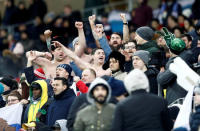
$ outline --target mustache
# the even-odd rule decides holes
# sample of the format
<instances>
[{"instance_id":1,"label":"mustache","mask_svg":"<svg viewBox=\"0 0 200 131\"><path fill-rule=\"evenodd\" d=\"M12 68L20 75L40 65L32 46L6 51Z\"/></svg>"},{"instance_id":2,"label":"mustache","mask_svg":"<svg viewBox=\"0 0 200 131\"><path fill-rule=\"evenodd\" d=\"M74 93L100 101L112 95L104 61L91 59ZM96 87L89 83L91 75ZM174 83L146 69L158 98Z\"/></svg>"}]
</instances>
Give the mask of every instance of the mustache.
<instances>
[{"instance_id":1,"label":"mustache","mask_svg":"<svg viewBox=\"0 0 200 131\"><path fill-rule=\"evenodd\" d=\"M100 96L96 96L99 97L106 97L102 95L98 95Z\"/></svg>"}]
</instances>

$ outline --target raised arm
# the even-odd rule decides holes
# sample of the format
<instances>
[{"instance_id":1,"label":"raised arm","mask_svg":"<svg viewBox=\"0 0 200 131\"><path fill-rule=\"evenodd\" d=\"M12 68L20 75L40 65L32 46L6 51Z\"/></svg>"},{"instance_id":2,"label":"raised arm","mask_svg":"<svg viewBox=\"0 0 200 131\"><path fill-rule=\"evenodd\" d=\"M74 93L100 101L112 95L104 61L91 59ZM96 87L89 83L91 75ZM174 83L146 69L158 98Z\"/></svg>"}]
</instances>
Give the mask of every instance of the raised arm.
<instances>
[{"instance_id":1,"label":"raised arm","mask_svg":"<svg viewBox=\"0 0 200 131\"><path fill-rule=\"evenodd\" d=\"M37 80L36 76L34 74L33 61L37 58L36 53L35 51L30 51L29 54L30 55L26 58L28 59L27 62L27 68L24 69L24 72L28 83L30 84L34 81Z\"/></svg>"},{"instance_id":2,"label":"raised arm","mask_svg":"<svg viewBox=\"0 0 200 131\"><path fill-rule=\"evenodd\" d=\"M67 48L59 42L57 41L53 41L55 46L56 47L61 48L66 55L72 59L81 70L85 69L86 68L91 67L91 65L89 63L85 62L78 57L74 52Z\"/></svg>"},{"instance_id":3,"label":"raised arm","mask_svg":"<svg viewBox=\"0 0 200 131\"><path fill-rule=\"evenodd\" d=\"M125 43L129 41L129 31L128 24L125 13L121 13L120 16L121 20L122 18L123 24L123 43Z\"/></svg>"},{"instance_id":4,"label":"raised arm","mask_svg":"<svg viewBox=\"0 0 200 131\"><path fill-rule=\"evenodd\" d=\"M93 36L94 37L97 48L100 48L100 44L96 35L96 25L95 24L96 16L94 15L90 16L88 17L90 18L88 18L92 32Z\"/></svg>"},{"instance_id":5,"label":"raised arm","mask_svg":"<svg viewBox=\"0 0 200 131\"><path fill-rule=\"evenodd\" d=\"M83 22L75 22L75 26L78 30L78 34L79 42L78 40L79 46L77 46L75 50L75 54L80 57L81 57L82 53L83 54L86 47L86 41L84 32L83 27Z\"/></svg>"},{"instance_id":6,"label":"raised arm","mask_svg":"<svg viewBox=\"0 0 200 131\"><path fill-rule=\"evenodd\" d=\"M35 64L43 68L44 67L50 63L50 56L48 55L51 55L47 52L32 51L30 51L26 53L26 56L28 60L27 64L27 67L33 66ZM32 52L32 55L34 54L34 58L35 59L31 58L31 60L29 60L30 58L28 57L32 57L31 55Z\"/></svg>"},{"instance_id":7,"label":"raised arm","mask_svg":"<svg viewBox=\"0 0 200 131\"><path fill-rule=\"evenodd\" d=\"M51 52L51 39L52 31L50 30L45 30L44 34L46 41L48 50Z\"/></svg>"},{"instance_id":8,"label":"raised arm","mask_svg":"<svg viewBox=\"0 0 200 131\"><path fill-rule=\"evenodd\" d=\"M107 61L109 54L110 56L111 51L112 51L110 47L107 39L105 35L103 25L101 24L97 24L97 30L96 35L99 42L100 46L104 51L105 53L106 59Z\"/></svg>"}]
</instances>

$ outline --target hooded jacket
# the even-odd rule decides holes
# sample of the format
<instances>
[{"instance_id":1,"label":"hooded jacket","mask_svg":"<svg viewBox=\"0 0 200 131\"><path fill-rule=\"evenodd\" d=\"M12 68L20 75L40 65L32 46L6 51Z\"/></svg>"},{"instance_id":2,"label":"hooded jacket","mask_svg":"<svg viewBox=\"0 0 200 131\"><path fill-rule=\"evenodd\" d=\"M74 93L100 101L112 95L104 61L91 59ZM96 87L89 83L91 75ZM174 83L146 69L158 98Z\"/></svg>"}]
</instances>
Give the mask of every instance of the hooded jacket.
<instances>
[{"instance_id":1,"label":"hooded jacket","mask_svg":"<svg viewBox=\"0 0 200 131\"><path fill-rule=\"evenodd\" d=\"M41 97L36 100L38 100L37 102L33 100L33 93L31 89L30 90L30 103L25 112L25 122L26 120L27 115L28 117L28 123L30 123L32 121L39 121L36 119L36 115L39 111L43 111L41 110L43 106L47 103L48 99L48 92L47 83L43 80L38 80L32 83L38 83L40 86L42 90Z\"/></svg>"},{"instance_id":2,"label":"hooded jacket","mask_svg":"<svg viewBox=\"0 0 200 131\"><path fill-rule=\"evenodd\" d=\"M74 127L74 131L97 131L95 130L104 131L110 131L111 127L112 117L113 117L112 115L114 111L115 106L112 104L108 104L108 102L111 96L111 89L107 82L101 78L96 78L91 84L89 88L89 91L87 95L87 100L93 105L90 105L84 108L78 112L75 122ZM99 85L103 85L106 87L107 87L108 94L107 95L106 100L101 109L102 110L98 109L95 103L92 92L95 87Z\"/></svg>"},{"instance_id":3,"label":"hooded jacket","mask_svg":"<svg viewBox=\"0 0 200 131\"><path fill-rule=\"evenodd\" d=\"M107 104L110 99L111 95L111 88L109 84L104 80L101 78L96 78L91 84L89 88L89 90L87 95L87 99L89 103L94 104L95 104L95 101L92 94L92 90L98 85L105 85L108 89L108 94L106 98L106 102Z\"/></svg>"}]
</instances>

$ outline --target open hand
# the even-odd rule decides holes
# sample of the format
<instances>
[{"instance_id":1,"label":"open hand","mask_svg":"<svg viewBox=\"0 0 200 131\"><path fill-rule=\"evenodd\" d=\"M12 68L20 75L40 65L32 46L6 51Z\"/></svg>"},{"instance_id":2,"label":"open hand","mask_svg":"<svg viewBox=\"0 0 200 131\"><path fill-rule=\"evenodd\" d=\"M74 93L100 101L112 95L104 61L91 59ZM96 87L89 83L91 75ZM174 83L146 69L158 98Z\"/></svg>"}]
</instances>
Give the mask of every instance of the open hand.
<instances>
[{"instance_id":1,"label":"open hand","mask_svg":"<svg viewBox=\"0 0 200 131\"><path fill-rule=\"evenodd\" d=\"M36 51L30 51L28 57L28 61L33 61L37 58Z\"/></svg>"}]
</instances>

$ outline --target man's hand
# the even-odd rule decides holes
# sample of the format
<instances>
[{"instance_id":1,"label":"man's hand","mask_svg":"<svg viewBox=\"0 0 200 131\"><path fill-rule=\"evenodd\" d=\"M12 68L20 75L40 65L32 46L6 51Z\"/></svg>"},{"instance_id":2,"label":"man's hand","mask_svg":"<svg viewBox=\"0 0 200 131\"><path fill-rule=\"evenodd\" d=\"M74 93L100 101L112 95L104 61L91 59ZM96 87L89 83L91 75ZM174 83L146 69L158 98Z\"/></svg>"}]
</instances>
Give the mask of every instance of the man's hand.
<instances>
[{"instance_id":1,"label":"man's hand","mask_svg":"<svg viewBox=\"0 0 200 131\"><path fill-rule=\"evenodd\" d=\"M196 93L194 97L194 104L197 105L195 106L200 105L200 95L199 95Z\"/></svg>"},{"instance_id":2,"label":"man's hand","mask_svg":"<svg viewBox=\"0 0 200 131\"><path fill-rule=\"evenodd\" d=\"M19 102L24 105L25 105L29 103L29 101L25 99L23 99Z\"/></svg>"},{"instance_id":3,"label":"man's hand","mask_svg":"<svg viewBox=\"0 0 200 131\"><path fill-rule=\"evenodd\" d=\"M90 16L89 16L88 20L89 19L90 26L91 25L95 24L96 16L94 15Z\"/></svg>"},{"instance_id":4,"label":"man's hand","mask_svg":"<svg viewBox=\"0 0 200 131\"><path fill-rule=\"evenodd\" d=\"M31 62L35 60L37 57L36 52L34 51L29 51L28 60L28 61L32 61Z\"/></svg>"},{"instance_id":5,"label":"man's hand","mask_svg":"<svg viewBox=\"0 0 200 131\"><path fill-rule=\"evenodd\" d=\"M49 38L51 38L52 32L51 30L45 30L44 35L46 39Z\"/></svg>"},{"instance_id":6,"label":"man's hand","mask_svg":"<svg viewBox=\"0 0 200 131\"><path fill-rule=\"evenodd\" d=\"M74 76L73 79L76 84L80 79L80 77L76 76Z\"/></svg>"},{"instance_id":7,"label":"man's hand","mask_svg":"<svg viewBox=\"0 0 200 131\"><path fill-rule=\"evenodd\" d=\"M44 57L49 60L51 61L52 57L52 54L48 52L45 52L45 53Z\"/></svg>"},{"instance_id":8,"label":"man's hand","mask_svg":"<svg viewBox=\"0 0 200 131\"><path fill-rule=\"evenodd\" d=\"M121 13L120 16L121 20L122 18L123 23L127 23L126 14L125 13Z\"/></svg>"},{"instance_id":9,"label":"man's hand","mask_svg":"<svg viewBox=\"0 0 200 131\"><path fill-rule=\"evenodd\" d=\"M120 53L124 55L125 57L125 61L130 61L131 59L131 55L126 51L122 49L121 51L120 49Z\"/></svg>"},{"instance_id":10,"label":"man's hand","mask_svg":"<svg viewBox=\"0 0 200 131\"><path fill-rule=\"evenodd\" d=\"M78 22L80 21L76 22L75 23L75 27L78 29L83 29L83 22Z\"/></svg>"},{"instance_id":11,"label":"man's hand","mask_svg":"<svg viewBox=\"0 0 200 131\"><path fill-rule=\"evenodd\" d=\"M55 47L56 48L60 48L64 47L60 42L56 41L52 41Z\"/></svg>"}]
</instances>

